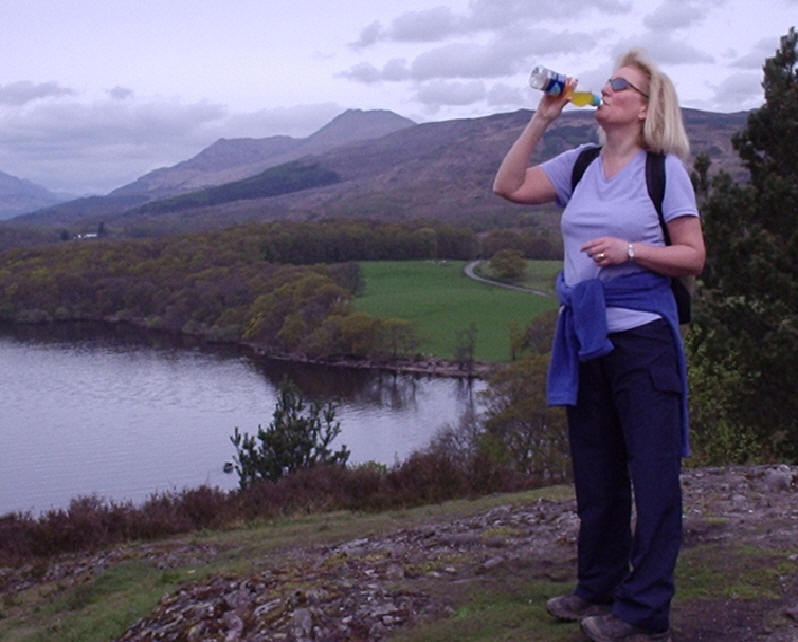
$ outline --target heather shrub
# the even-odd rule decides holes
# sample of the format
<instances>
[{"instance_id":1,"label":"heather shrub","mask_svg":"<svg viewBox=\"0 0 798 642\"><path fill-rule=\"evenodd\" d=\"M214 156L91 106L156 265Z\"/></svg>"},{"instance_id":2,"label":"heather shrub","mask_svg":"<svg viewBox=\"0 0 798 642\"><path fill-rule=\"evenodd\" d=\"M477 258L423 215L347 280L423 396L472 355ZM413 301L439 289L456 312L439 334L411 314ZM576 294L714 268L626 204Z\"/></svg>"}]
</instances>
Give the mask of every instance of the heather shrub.
<instances>
[{"instance_id":1,"label":"heather shrub","mask_svg":"<svg viewBox=\"0 0 798 642\"><path fill-rule=\"evenodd\" d=\"M198 488L184 491L179 497L174 500L176 510L181 516L181 522L189 524L190 529L217 528L222 526L234 517L230 500L227 494L219 489L203 485Z\"/></svg>"},{"instance_id":2,"label":"heather shrub","mask_svg":"<svg viewBox=\"0 0 798 642\"><path fill-rule=\"evenodd\" d=\"M388 473L387 480L391 493L400 505L411 505L419 503L438 503L458 496L469 495L471 491L462 469L450 457L438 452L428 451L414 453L401 465Z\"/></svg>"},{"instance_id":3,"label":"heather shrub","mask_svg":"<svg viewBox=\"0 0 798 642\"><path fill-rule=\"evenodd\" d=\"M270 519L305 513L339 510L374 511L408 507L489 493L527 489L541 485L538 477L521 473L506 464L476 452L467 454L448 451L439 444L423 451L415 452L402 463L389 467L369 463L350 468L335 464L322 464L297 470L274 481L262 480L247 487L229 493L207 486L175 492L153 494L142 504L105 502L94 496L76 498L67 509L51 510L36 518L29 513L13 513L0 517L0 564L18 564L32 558L45 558L64 553L94 550L127 541L156 539L208 528L222 528L250 520Z\"/></svg>"}]
</instances>

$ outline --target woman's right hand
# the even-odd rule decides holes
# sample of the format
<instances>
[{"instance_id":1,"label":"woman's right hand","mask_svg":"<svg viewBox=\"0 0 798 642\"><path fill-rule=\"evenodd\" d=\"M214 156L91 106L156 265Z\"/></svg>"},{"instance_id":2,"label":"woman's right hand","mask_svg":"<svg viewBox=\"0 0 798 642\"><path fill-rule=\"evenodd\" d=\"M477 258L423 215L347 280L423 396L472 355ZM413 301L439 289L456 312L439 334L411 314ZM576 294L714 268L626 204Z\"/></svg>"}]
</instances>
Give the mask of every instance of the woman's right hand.
<instances>
[{"instance_id":1,"label":"woman's right hand","mask_svg":"<svg viewBox=\"0 0 798 642\"><path fill-rule=\"evenodd\" d=\"M551 122L558 118L564 107L570 100L570 95L576 88L578 80L571 77L567 78L563 92L559 96L555 96L544 93L540 101L535 115L543 119L547 122Z\"/></svg>"},{"instance_id":2,"label":"woman's right hand","mask_svg":"<svg viewBox=\"0 0 798 642\"><path fill-rule=\"evenodd\" d=\"M519 137L505 156L497 172L493 185L494 193L512 202L533 204L550 202L556 200L556 191L551 181L540 166L528 167L530 157L549 124L559 116L565 106L570 100L569 96L576 86L577 82L574 78L567 78L563 92L560 96L552 96L544 93L537 109Z\"/></svg>"}]
</instances>

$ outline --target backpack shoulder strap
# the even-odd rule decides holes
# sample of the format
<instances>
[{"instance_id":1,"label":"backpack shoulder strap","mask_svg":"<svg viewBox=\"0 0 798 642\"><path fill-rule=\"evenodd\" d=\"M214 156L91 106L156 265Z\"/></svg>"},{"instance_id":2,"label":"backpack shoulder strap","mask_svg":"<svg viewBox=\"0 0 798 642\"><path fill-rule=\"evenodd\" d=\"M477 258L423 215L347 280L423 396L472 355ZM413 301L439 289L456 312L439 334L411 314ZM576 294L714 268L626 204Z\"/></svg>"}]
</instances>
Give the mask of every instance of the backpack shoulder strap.
<instances>
[{"instance_id":1,"label":"backpack shoulder strap","mask_svg":"<svg viewBox=\"0 0 798 642\"><path fill-rule=\"evenodd\" d=\"M580 152L573 167L571 180L572 194L589 164L599 155L601 148L600 146L594 146L592 147L587 147Z\"/></svg>"},{"instance_id":2,"label":"backpack shoulder strap","mask_svg":"<svg viewBox=\"0 0 798 642\"><path fill-rule=\"evenodd\" d=\"M649 196L656 209L658 216L660 225L662 229L666 245L671 245L669 232L663 214L663 205L666 183L665 158L664 153L648 152L646 162L646 179Z\"/></svg>"}]
</instances>

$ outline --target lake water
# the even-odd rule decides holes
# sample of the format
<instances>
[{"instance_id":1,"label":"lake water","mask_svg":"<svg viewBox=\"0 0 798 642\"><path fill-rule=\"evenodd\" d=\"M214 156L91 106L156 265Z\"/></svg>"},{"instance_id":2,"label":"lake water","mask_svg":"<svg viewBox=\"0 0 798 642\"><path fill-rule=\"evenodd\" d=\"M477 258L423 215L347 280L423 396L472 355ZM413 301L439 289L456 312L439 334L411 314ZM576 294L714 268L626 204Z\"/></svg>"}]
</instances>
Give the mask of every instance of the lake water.
<instances>
[{"instance_id":1,"label":"lake water","mask_svg":"<svg viewBox=\"0 0 798 642\"><path fill-rule=\"evenodd\" d=\"M278 384L287 374L308 398L336 400L342 431L334 446L345 444L351 451L350 464L372 460L389 465L426 446L440 426L457 423L465 412L475 410L477 392L485 387L479 380L470 386L463 380L302 365L258 359L238 349L210 349L166 337L95 325L0 328L0 513L29 510L35 515L46 509L66 507L75 496L95 495L110 500L140 502L153 493L194 487L206 484L228 490L238 487L238 475L223 473L224 462L233 460L235 451L229 439L235 426L251 434L271 421Z\"/></svg>"}]
</instances>

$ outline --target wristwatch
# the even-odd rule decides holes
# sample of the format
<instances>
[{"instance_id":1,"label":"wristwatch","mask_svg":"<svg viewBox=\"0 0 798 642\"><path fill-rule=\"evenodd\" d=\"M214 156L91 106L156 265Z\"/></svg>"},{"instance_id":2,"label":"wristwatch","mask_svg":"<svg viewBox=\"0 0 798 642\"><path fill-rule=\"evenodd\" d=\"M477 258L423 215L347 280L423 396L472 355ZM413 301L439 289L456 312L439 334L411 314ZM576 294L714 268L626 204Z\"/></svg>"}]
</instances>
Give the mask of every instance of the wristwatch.
<instances>
[{"instance_id":1,"label":"wristwatch","mask_svg":"<svg viewBox=\"0 0 798 642\"><path fill-rule=\"evenodd\" d=\"M634 247L632 242L628 242L627 247L627 253L628 261L630 262L634 262L635 254Z\"/></svg>"}]
</instances>

